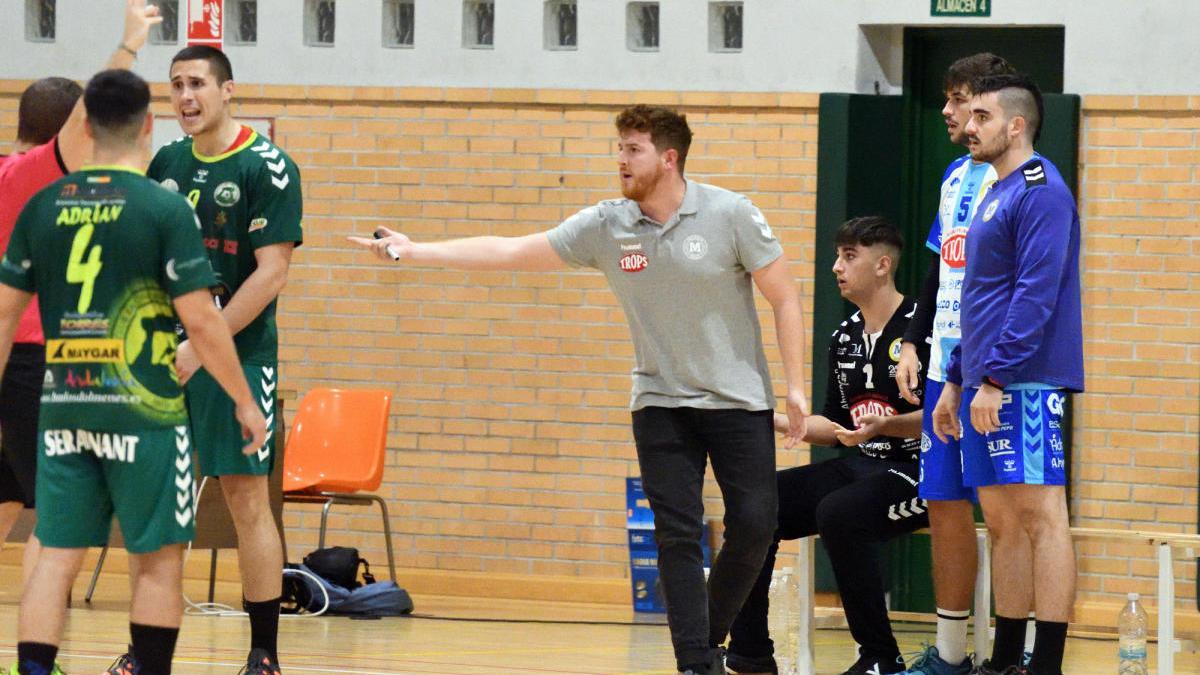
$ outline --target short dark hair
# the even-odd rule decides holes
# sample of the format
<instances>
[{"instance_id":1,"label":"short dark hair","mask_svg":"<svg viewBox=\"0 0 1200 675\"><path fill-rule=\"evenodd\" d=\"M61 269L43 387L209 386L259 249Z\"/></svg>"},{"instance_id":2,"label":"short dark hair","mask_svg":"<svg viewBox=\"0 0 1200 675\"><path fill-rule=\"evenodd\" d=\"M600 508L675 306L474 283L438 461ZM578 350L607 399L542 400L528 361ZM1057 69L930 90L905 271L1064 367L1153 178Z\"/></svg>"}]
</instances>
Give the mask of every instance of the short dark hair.
<instances>
[{"instance_id":1,"label":"short dark hair","mask_svg":"<svg viewBox=\"0 0 1200 675\"><path fill-rule=\"evenodd\" d=\"M99 72L88 82L83 95L89 123L99 144L111 140L130 143L136 140L145 120L151 98L149 86L142 78L130 71L121 69L114 69Z\"/></svg>"},{"instance_id":2,"label":"short dark hair","mask_svg":"<svg viewBox=\"0 0 1200 675\"><path fill-rule=\"evenodd\" d=\"M1039 87L1033 79L1022 73L992 75L981 77L970 86L972 91L976 96L997 91L999 103L1009 117L1019 116L1023 117L1035 143L1040 137L1041 125L1044 118L1044 101Z\"/></svg>"},{"instance_id":3,"label":"short dark hair","mask_svg":"<svg viewBox=\"0 0 1200 675\"><path fill-rule=\"evenodd\" d=\"M836 247L862 246L867 247L878 244L882 244L894 249L897 260L904 247L904 240L897 226L888 219L881 216L866 216L853 218L840 225L836 232L834 241Z\"/></svg>"},{"instance_id":4,"label":"short dark hair","mask_svg":"<svg viewBox=\"0 0 1200 675\"><path fill-rule=\"evenodd\" d=\"M82 88L75 81L60 77L47 77L35 81L26 88L20 97L18 111L18 141L38 145L46 143L58 133L69 117L82 93Z\"/></svg>"},{"instance_id":5,"label":"short dark hair","mask_svg":"<svg viewBox=\"0 0 1200 675\"><path fill-rule=\"evenodd\" d=\"M655 147L660 152L669 149L677 150L679 173L683 174L686 159L692 138L692 134L685 115L664 107L639 104L624 109L615 119L615 125L619 133L631 131L648 132Z\"/></svg>"},{"instance_id":6,"label":"short dark hair","mask_svg":"<svg viewBox=\"0 0 1200 675\"><path fill-rule=\"evenodd\" d=\"M180 61L205 60L209 63L210 70L215 77L218 85L233 79L232 65L225 53L214 47L207 45L193 45L180 50L172 59L171 66Z\"/></svg>"},{"instance_id":7,"label":"short dark hair","mask_svg":"<svg viewBox=\"0 0 1200 675\"><path fill-rule=\"evenodd\" d=\"M944 77L943 92L950 92L964 86L973 91L972 85L977 79L991 75L1012 74L1016 71L1004 58L989 52L983 52L957 59L948 69Z\"/></svg>"}]
</instances>

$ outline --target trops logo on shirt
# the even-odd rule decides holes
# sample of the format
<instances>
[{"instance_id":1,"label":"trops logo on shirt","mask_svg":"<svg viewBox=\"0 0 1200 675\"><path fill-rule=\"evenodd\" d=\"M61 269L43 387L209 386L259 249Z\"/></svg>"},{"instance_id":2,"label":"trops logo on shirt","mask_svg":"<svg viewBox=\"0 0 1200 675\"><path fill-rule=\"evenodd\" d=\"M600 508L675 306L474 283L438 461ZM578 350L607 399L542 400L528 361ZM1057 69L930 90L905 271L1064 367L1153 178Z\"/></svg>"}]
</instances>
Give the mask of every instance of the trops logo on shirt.
<instances>
[{"instance_id":1,"label":"trops logo on shirt","mask_svg":"<svg viewBox=\"0 0 1200 675\"><path fill-rule=\"evenodd\" d=\"M624 254L620 259L619 264L620 269L626 272L639 272L647 268L649 260L647 256L641 252L632 252Z\"/></svg>"},{"instance_id":2,"label":"trops logo on shirt","mask_svg":"<svg viewBox=\"0 0 1200 675\"><path fill-rule=\"evenodd\" d=\"M856 426L861 418L866 415L873 415L883 417L893 416L897 413L896 409L885 400L872 397L868 397L852 403L850 410L851 418Z\"/></svg>"}]
</instances>

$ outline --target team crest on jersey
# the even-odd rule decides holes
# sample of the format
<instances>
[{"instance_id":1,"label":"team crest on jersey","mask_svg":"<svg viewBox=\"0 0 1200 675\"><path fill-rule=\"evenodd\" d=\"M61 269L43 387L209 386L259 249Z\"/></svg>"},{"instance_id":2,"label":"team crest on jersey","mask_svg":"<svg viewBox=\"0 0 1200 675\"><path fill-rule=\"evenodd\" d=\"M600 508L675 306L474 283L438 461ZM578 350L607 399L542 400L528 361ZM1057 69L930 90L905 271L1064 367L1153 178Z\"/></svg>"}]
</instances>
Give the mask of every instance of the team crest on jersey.
<instances>
[{"instance_id":1,"label":"team crest on jersey","mask_svg":"<svg viewBox=\"0 0 1200 675\"><path fill-rule=\"evenodd\" d=\"M982 217L983 222L990 221L998 209L999 205L999 199L997 198L989 203Z\"/></svg>"},{"instance_id":2,"label":"team crest on jersey","mask_svg":"<svg viewBox=\"0 0 1200 675\"><path fill-rule=\"evenodd\" d=\"M889 345L888 352L889 358L894 362L898 362L900 358L902 341L902 338L897 338Z\"/></svg>"},{"instance_id":3,"label":"team crest on jersey","mask_svg":"<svg viewBox=\"0 0 1200 675\"><path fill-rule=\"evenodd\" d=\"M214 191L214 199L217 204L223 207L233 207L241 198L240 189L236 183L228 181L219 184Z\"/></svg>"},{"instance_id":4,"label":"team crest on jersey","mask_svg":"<svg viewBox=\"0 0 1200 675\"><path fill-rule=\"evenodd\" d=\"M179 192L179 184L174 179L170 178L166 178L160 182L160 185L167 190L173 192Z\"/></svg>"},{"instance_id":5,"label":"team crest on jersey","mask_svg":"<svg viewBox=\"0 0 1200 675\"><path fill-rule=\"evenodd\" d=\"M685 256L689 259L695 261L704 258L708 251L709 246L707 240L702 236L697 234L693 234L684 239L683 246L683 251Z\"/></svg>"},{"instance_id":6,"label":"team crest on jersey","mask_svg":"<svg viewBox=\"0 0 1200 675\"><path fill-rule=\"evenodd\" d=\"M957 228L950 233L943 241L941 247L941 257L948 267L958 269L965 267L965 252L966 230L961 228Z\"/></svg>"},{"instance_id":7,"label":"team crest on jersey","mask_svg":"<svg viewBox=\"0 0 1200 675\"><path fill-rule=\"evenodd\" d=\"M630 252L622 256L619 261L619 266L622 271L633 273L639 272L647 268L649 260L645 254L640 252Z\"/></svg>"}]
</instances>

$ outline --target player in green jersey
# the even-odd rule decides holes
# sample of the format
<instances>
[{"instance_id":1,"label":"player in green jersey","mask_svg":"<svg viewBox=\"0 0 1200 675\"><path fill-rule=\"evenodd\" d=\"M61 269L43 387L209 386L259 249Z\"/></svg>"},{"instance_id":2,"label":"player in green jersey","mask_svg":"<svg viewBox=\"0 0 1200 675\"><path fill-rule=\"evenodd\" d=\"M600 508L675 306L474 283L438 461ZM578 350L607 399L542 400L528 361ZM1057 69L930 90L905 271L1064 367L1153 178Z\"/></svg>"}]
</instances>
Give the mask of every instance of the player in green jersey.
<instances>
[{"instance_id":1,"label":"player in green jersey","mask_svg":"<svg viewBox=\"0 0 1200 675\"><path fill-rule=\"evenodd\" d=\"M84 113L80 86L64 78L45 78L32 83L21 96L18 115L18 135L10 156L0 162L0 240L0 249L5 248L17 217L25 204L38 190L66 174L79 169L93 154L92 142L84 130ZM9 467L15 469L23 494L18 497L9 486L0 488L0 547L24 506L33 504L36 461L37 409L40 397L44 355L42 340L32 343L19 327L14 348L5 370L5 382L0 394L0 437L4 438L0 452L0 486L7 482L3 475ZM141 0L125 0L122 37L103 68L108 69L128 69L132 66L153 25L162 21L158 8ZM31 574L41 546L35 533L26 542L22 563L23 581ZM69 105L69 115L63 120L63 105ZM36 315L36 306L26 311Z\"/></svg>"},{"instance_id":2,"label":"player in green jersey","mask_svg":"<svg viewBox=\"0 0 1200 675\"><path fill-rule=\"evenodd\" d=\"M233 335L246 375L268 421L273 421L278 373L275 300L285 284L292 251L302 240L300 175L294 162L280 148L233 119L230 104L235 89L228 57L212 47L187 47L174 57L170 70L172 104L186 137L161 148L151 164L147 176L184 195L197 212L210 260L223 289L216 300ZM267 480L274 464L270 426L267 443L251 456L241 455L238 431L228 419L232 402L198 364L189 340L180 344L176 365L186 386L189 414L203 474L218 477L237 530L244 602L252 626L248 673L278 673L277 637L283 554L278 532L269 506Z\"/></svg>"},{"instance_id":3,"label":"player in green jersey","mask_svg":"<svg viewBox=\"0 0 1200 675\"><path fill-rule=\"evenodd\" d=\"M139 661L113 667L110 672L168 675L181 618L182 545L192 537L194 510L187 412L173 364L177 341L173 328L177 317L188 330L199 358L235 401L236 421L251 453L266 439L266 422L239 368L231 335L210 301L215 280L188 204L140 175L152 139L148 84L125 69L98 73L85 87L86 131L94 141L94 164L55 182L34 196L20 215L0 268L0 364L7 360L19 314L37 291L42 327L47 339L47 364L39 423L38 535L44 546L22 600L18 632L18 664L9 674L38 675L51 672L63 628L67 595L88 547L105 545L115 513L129 551L133 593L130 611L131 640Z\"/></svg>"}]
</instances>

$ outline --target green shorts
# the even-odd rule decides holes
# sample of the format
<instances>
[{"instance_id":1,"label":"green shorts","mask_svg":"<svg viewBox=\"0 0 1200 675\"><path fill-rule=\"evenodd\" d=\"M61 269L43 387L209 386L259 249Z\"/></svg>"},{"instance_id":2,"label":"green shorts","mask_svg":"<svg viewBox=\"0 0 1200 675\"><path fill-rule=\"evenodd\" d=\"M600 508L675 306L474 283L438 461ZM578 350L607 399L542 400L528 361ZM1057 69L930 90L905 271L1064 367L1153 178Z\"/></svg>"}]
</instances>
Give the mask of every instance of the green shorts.
<instances>
[{"instance_id":1,"label":"green shorts","mask_svg":"<svg viewBox=\"0 0 1200 675\"><path fill-rule=\"evenodd\" d=\"M127 550L132 553L150 553L167 545L189 542L194 536L194 485L188 427L179 427L131 432L100 432L78 429L39 429L36 493L38 497L37 535L45 546L64 548L103 546L108 542L114 512L118 520Z\"/></svg>"},{"instance_id":2,"label":"green shorts","mask_svg":"<svg viewBox=\"0 0 1200 675\"><path fill-rule=\"evenodd\" d=\"M241 364L252 395L261 407L267 422L267 441L258 451L248 456L242 453L245 442L240 425L236 419L234 403L207 371L200 369L188 382L185 389L192 433L199 457L201 473L206 476L237 475L269 475L273 468L275 457L273 438L276 398L277 368L273 365Z\"/></svg>"}]
</instances>

